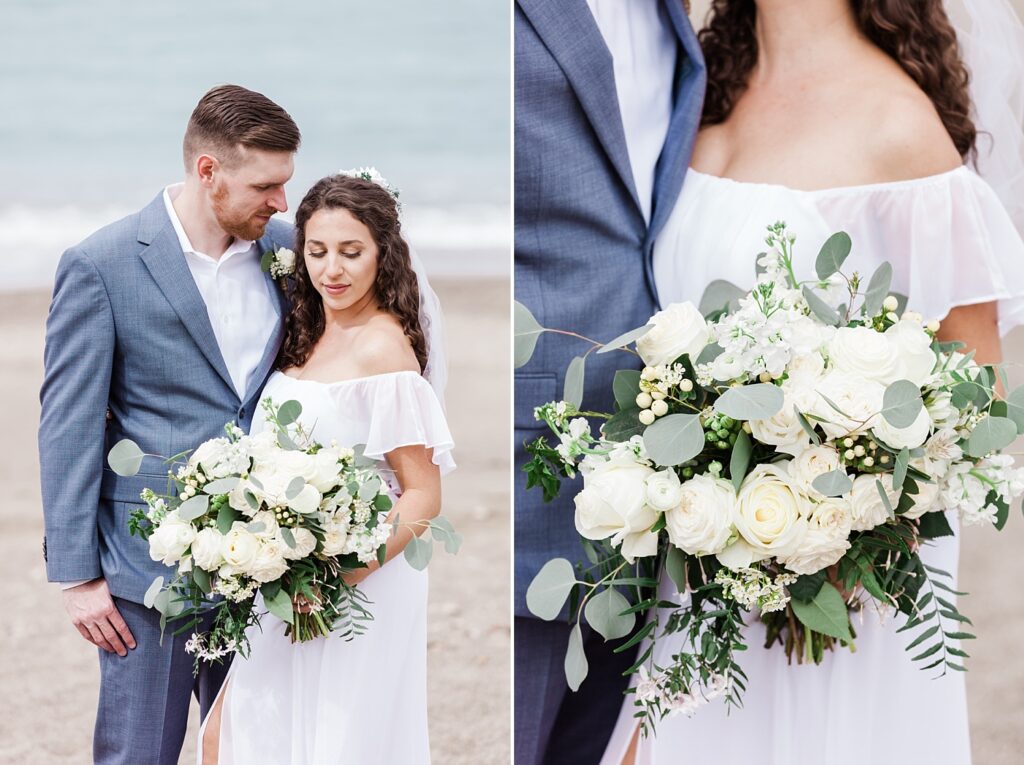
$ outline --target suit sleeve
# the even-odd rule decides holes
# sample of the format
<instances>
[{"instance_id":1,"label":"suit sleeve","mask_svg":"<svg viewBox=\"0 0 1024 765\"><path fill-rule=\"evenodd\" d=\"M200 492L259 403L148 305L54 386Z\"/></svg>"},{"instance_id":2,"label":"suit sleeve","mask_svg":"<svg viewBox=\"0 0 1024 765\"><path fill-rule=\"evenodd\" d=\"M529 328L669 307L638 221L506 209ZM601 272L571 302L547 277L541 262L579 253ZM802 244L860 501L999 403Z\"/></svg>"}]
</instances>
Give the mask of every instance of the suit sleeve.
<instances>
[{"instance_id":1,"label":"suit sleeve","mask_svg":"<svg viewBox=\"0 0 1024 765\"><path fill-rule=\"evenodd\" d=\"M73 248L64 253L57 270L53 297L47 322L44 358L44 380L40 394L41 418L38 439L45 529L44 548L48 580L60 582L91 579L101 576L97 519L102 472L105 464L105 428L115 343L115 328L109 296L99 272L84 250Z\"/></svg>"}]
</instances>

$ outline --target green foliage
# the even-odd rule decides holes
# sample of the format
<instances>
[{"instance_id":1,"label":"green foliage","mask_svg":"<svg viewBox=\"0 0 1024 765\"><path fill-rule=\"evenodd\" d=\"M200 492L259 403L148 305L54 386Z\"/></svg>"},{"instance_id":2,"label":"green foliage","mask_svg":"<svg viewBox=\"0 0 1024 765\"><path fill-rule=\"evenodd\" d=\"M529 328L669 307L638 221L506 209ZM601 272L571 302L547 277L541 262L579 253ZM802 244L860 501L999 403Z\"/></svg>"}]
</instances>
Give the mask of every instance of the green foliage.
<instances>
[{"instance_id":1,"label":"green foliage","mask_svg":"<svg viewBox=\"0 0 1024 765\"><path fill-rule=\"evenodd\" d=\"M519 368L528 363L534 353L539 336L544 330L527 307L520 302L514 301L514 360L515 368Z\"/></svg>"},{"instance_id":2,"label":"green foliage","mask_svg":"<svg viewBox=\"0 0 1024 765\"><path fill-rule=\"evenodd\" d=\"M527 452L532 455L532 459L525 464L523 469L527 476L526 488L542 487L545 502L550 502L559 494L561 478L566 476L565 467L558 452L548 445L546 438L540 437L526 446Z\"/></svg>"}]
</instances>

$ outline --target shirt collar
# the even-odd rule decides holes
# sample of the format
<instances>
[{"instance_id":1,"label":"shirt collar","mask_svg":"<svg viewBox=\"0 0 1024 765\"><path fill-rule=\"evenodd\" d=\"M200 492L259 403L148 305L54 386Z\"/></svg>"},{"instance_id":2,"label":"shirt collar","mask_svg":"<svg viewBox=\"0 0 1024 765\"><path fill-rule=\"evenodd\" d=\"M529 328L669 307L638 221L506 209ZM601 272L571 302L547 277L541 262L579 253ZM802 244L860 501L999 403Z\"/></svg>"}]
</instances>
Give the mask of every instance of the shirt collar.
<instances>
[{"instance_id":1,"label":"shirt collar","mask_svg":"<svg viewBox=\"0 0 1024 765\"><path fill-rule=\"evenodd\" d=\"M212 257L205 253L201 253L193 247L184 229L171 201L179 195L184 187L184 183L178 183L167 186L163 193L163 201L183 253L196 255L209 260L213 261ZM247 252L252 249L254 241L241 239L234 237L221 257L220 262L224 261L230 256L238 253Z\"/></svg>"}]
</instances>

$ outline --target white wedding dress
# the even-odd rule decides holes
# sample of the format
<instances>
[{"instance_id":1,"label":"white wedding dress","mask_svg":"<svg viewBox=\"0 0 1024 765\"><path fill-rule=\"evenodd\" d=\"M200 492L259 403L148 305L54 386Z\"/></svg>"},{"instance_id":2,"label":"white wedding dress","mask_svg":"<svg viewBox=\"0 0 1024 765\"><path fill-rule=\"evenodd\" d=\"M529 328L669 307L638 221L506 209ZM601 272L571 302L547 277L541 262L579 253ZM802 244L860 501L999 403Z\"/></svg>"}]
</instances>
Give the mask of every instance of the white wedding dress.
<instances>
[{"instance_id":1,"label":"white wedding dress","mask_svg":"<svg viewBox=\"0 0 1024 765\"><path fill-rule=\"evenodd\" d=\"M689 170L679 200L654 249L654 276L661 304L699 300L707 283L723 278L747 290L754 284L756 255L765 249L766 226L782 219L796 236L795 267L798 279L813 279L817 251L828 236L842 229L851 235L854 248L842 271L868 279L879 264L889 260L894 270L892 290L909 296L908 306L928 319L945 317L952 307L998 300L1001 335L1024 321L1024 245L994 191L968 167L962 168L922 179L816 191L797 191L778 185L738 182ZM721 698L699 709L692 718L677 715L658 723L656 736L639 742L637 765L853 765L907 763L958 765L971 761L964 676L955 670L934 681L938 670L920 671L904 649L915 633L895 633L904 619L867 611L856 623L856 654L842 649L827 654L822 665L789 665L779 645L765 651L763 627L756 623L745 630L749 648L739 659L749 678L743 709L727 712ZM619 765L635 729L633 696L627 696L601 765ZM958 538L945 537L921 552L928 564L956 573L959 550ZM682 647L679 636L657 640L653 662L665 667ZM676 598L675 588L666 576L661 583L662 598ZM963 610L970 615L969 597Z\"/></svg>"},{"instance_id":2,"label":"white wedding dress","mask_svg":"<svg viewBox=\"0 0 1024 765\"><path fill-rule=\"evenodd\" d=\"M220 765L342 765L372 763L424 764L430 761L427 721L426 676L426 640L427 572L414 570L400 554L364 580L360 587L369 599L373 618L364 634L349 641L333 636L293 645L282 621L270 614L262 616L262 628L249 628L250 658L235 657L224 685L219 758ZM262 393L277 405L292 399L302 403L301 423L317 442L353 446L365 443L365 455L379 460L398 447L421 444L433 450L433 461L444 474L453 469L452 441L440 401L429 383L416 372L389 373L328 384L291 378L275 371ZM384 461L380 467L393 499L402 491ZM252 433L266 425L261 411L253 421ZM198 762L202 763L201 736Z\"/></svg>"}]
</instances>

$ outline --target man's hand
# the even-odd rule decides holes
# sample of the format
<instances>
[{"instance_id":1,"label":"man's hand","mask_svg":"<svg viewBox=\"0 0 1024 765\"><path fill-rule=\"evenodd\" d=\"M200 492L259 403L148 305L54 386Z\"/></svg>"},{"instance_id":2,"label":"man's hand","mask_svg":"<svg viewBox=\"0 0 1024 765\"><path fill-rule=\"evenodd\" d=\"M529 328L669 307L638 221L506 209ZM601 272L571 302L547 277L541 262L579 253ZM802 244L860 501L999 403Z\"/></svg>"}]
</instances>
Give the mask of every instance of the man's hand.
<instances>
[{"instance_id":1,"label":"man's hand","mask_svg":"<svg viewBox=\"0 0 1024 765\"><path fill-rule=\"evenodd\" d=\"M85 639L108 652L113 652L123 657L127 655L127 650L136 648L136 642L126 623L117 609L104 579L100 578L63 591L64 605L76 628Z\"/></svg>"}]
</instances>

